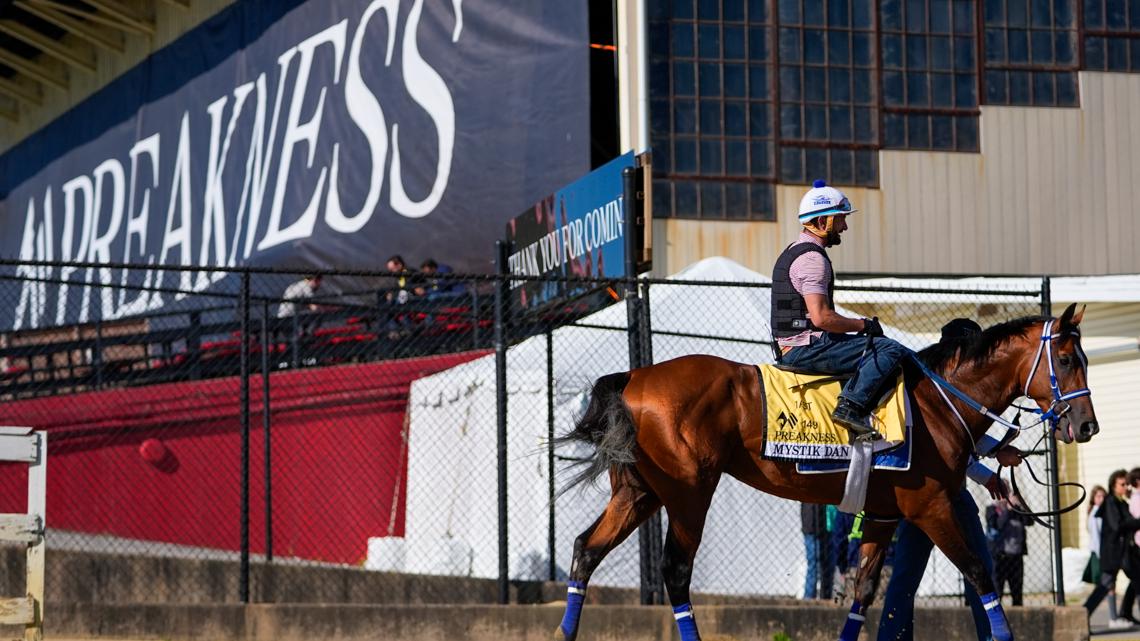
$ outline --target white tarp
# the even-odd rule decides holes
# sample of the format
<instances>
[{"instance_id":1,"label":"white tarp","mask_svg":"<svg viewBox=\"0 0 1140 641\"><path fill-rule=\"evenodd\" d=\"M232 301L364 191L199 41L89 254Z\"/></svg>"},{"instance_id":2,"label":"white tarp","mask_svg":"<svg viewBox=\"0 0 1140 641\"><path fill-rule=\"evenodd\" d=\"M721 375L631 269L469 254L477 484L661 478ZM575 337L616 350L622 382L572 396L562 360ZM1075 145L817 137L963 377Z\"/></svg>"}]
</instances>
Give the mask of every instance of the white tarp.
<instances>
[{"instance_id":1,"label":"white tarp","mask_svg":"<svg viewBox=\"0 0 1140 641\"><path fill-rule=\"evenodd\" d=\"M409 405L409 447L404 572L498 577L495 367L492 355L413 382ZM695 563L693 589L710 592L801 595L804 575L804 549L797 503L762 494L724 476L707 519L701 550ZM771 348L767 345L734 341L768 340L770 289L690 286L684 280L716 280L732 282L769 282L768 278L721 257L701 260L673 277L681 284L651 286L654 361L658 362L688 354L712 354L747 363L772 362ZM546 578L548 523L546 338L540 335L511 348L508 355L508 425L509 567L512 579ZM604 374L629 369L625 305L615 305L584 319L583 324L613 327L622 331L566 327L553 331L555 434L566 433L584 407L593 381ZM570 492L556 500L555 557L560 571L569 569L574 538L597 518L608 499L608 485L603 477L599 487ZM593 583L637 587L640 573L636 532L605 559L593 578ZM923 340L888 329L889 334L918 349ZM557 462L555 478L562 487L566 463ZM666 332L715 337L674 336Z\"/></svg>"}]
</instances>

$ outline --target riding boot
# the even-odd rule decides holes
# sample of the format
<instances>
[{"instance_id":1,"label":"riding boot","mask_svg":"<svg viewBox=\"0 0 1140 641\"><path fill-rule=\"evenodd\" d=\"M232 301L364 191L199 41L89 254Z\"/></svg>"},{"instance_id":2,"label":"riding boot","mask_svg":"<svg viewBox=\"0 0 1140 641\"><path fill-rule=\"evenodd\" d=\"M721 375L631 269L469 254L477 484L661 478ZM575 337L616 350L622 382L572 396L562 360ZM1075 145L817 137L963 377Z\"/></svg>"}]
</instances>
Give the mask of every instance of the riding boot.
<instances>
[{"instance_id":1,"label":"riding boot","mask_svg":"<svg viewBox=\"0 0 1140 641\"><path fill-rule=\"evenodd\" d=\"M855 403L844 398L840 398L838 405L832 414L832 419L849 430L855 440L876 440L882 437L870 424L868 411Z\"/></svg>"}]
</instances>

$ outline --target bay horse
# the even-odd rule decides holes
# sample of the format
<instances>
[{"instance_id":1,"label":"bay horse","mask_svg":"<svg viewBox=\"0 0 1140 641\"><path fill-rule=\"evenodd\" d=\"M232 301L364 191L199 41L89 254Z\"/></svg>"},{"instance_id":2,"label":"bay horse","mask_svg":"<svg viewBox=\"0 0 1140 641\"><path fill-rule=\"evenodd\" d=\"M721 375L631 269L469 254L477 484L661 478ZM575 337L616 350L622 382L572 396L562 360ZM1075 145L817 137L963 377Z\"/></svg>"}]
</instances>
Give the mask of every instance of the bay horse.
<instances>
[{"instance_id":1,"label":"bay horse","mask_svg":"<svg viewBox=\"0 0 1140 641\"><path fill-rule=\"evenodd\" d=\"M698 354L600 378L594 383L590 403L572 431L558 441L590 443L595 449L569 487L608 472L612 495L600 517L575 539L564 618L554 637L574 641L589 579L603 558L661 506L669 514L663 559L663 579L683 641L700 639L690 602L690 581L706 515L721 475L726 473L762 492L801 502L839 504L844 494L845 473L802 475L792 463L761 459L765 418L762 383L758 367ZM928 535L984 599L995 641L1014 640L984 563L969 549L950 502L962 485L969 458L992 420L955 396L943 396L933 381L911 365L905 368L913 415L912 465L908 471L873 471L869 479L861 556L852 606L839 641L854 641L876 593L887 546L899 518L907 518ZM1027 317L992 326L974 337L937 343L917 354L927 369L986 408L1004 408L1025 395L1039 406L1054 437L1066 443L1089 441L1099 430L1086 383L1087 360L1080 346L1079 324L1084 314L1073 304L1059 318Z\"/></svg>"}]
</instances>

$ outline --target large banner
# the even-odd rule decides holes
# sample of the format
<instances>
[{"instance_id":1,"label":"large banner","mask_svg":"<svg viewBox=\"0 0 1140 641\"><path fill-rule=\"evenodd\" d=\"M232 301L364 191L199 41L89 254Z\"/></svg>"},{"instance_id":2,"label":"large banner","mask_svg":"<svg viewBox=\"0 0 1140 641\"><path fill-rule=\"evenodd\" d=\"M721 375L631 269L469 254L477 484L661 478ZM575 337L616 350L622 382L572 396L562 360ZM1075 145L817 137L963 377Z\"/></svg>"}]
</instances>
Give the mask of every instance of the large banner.
<instances>
[{"instance_id":1,"label":"large banner","mask_svg":"<svg viewBox=\"0 0 1140 641\"><path fill-rule=\"evenodd\" d=\"M564 276L595 278L625 276L624 206L622 170L636 166L634 152L628 152L541 200L506 224L506 236L512 247L507 269L513 274L528 276ZM520 309L536 309L552 301L571 296L583 287L568 287L566 282L520 280L511 282Z\"/></svg>"},{"instance_id":2,"label":"large banner","mask_svg":"<svg viewBox=\"0 0 1140 641\"><path fill-rule=\"evenodd\" d=\"M249 264L297 267L383 269L387 256L400 253L411 267L430 257L459 271L490 271L497 230L522 208L588 170L587 19L582 2L497 2L493 0L319 0L238 2L159 52L0 158L0 258L142 263L156 266L149 270L21 269L21 276L112 285L133 284L201 291L216 285L218 274L161 271L160 265L227 266ZM0 300L20 303L0 306L0 329L36 327L101 318L109 319L162 308L178 295L82 287L58 288L2 280Z\"/></svg>"}]
</instances>

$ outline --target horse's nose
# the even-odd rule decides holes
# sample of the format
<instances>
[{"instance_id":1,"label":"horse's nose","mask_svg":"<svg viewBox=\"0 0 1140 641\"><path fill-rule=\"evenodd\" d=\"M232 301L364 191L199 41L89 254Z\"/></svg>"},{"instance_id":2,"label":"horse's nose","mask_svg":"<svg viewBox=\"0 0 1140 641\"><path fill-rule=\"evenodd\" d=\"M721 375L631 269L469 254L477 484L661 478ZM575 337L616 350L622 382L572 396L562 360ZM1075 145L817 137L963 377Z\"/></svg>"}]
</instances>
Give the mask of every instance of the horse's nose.
<instances>
[{"instance_id":1,"label":"horse's nose","mask_svg":"<svg viewBox=\"0 0 1140 641\"><path fill-rule=\"evenodd\" d=\"M1078 434L1080 440L1085 441L1089 440L1099 432L1099 427L1097 421L1085 421L1079 426Z\"/></svg>"}]
</instances>

